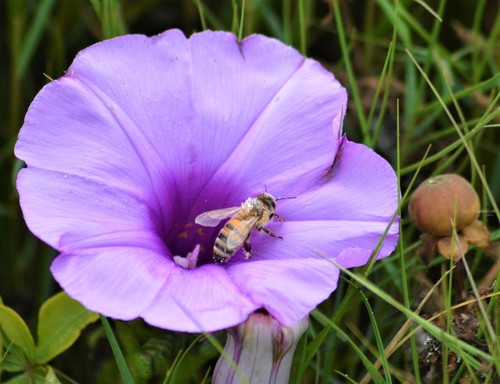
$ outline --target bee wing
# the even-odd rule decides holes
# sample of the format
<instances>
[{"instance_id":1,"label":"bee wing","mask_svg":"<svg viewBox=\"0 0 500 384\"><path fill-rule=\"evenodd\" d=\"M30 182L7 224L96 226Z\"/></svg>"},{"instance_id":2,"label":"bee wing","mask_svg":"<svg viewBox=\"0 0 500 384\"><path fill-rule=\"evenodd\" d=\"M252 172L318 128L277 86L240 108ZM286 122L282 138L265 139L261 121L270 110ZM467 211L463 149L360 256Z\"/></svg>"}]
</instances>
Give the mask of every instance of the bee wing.
<instances>
[{"instance_id":1,"label":"bee wing","mask_svg":"<svg viewBox=\"0 0 500 384\"><path fill-rule=\"evenodd\" d=\"M252 216L237 222L234 226L229 233L227 238L226 243L229 249L235 249L240 247L246 239L250 232L253 228L257 222L259 218L258 216Z\"/></svg>"},{"instance_id":2,"label":"bee wing","mask_svg":"<svg viewBox=\"0 0 500 384\"><path fill-rule=\"evenodd\" d=\"M218 225L220 221L230 217L236 214L241 208L241 206L234 207L226 208L214 210L202 213L195 218L195 223L207 227L214 227Z\"/></svg>"}]
</instances>

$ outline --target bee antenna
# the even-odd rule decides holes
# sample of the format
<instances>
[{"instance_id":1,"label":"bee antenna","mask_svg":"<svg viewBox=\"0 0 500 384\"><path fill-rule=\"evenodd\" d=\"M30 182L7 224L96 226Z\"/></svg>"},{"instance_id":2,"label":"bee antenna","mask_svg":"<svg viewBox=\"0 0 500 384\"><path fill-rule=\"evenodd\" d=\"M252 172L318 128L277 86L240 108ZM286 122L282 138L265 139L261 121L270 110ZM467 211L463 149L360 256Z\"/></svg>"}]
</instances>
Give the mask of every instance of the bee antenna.
<instances>
[{"instance_id":1,"label":"bee antenna","mask_svg":"<svg viewBox=\"0 0 500 384\"><path fill-rule=\"evenodd\" d=\"M293 197L281 197L275 198L275 201L289 199L293 199L297 197L295 196L291 196ZM268 185L264 184L265 192L268 193L267 186Z\"/></svg>"},{"instance_id":2,"label":"bee antenna","mask_svg":"<svg viewBox=\"0 0 500 384\"><path fill-rule=\"evenodd\" d=\"M295 196L291 196L293 197L281 197L275 198L276 201L288 199L293 199L297 197Z\"/></svg>"}]
</instances>

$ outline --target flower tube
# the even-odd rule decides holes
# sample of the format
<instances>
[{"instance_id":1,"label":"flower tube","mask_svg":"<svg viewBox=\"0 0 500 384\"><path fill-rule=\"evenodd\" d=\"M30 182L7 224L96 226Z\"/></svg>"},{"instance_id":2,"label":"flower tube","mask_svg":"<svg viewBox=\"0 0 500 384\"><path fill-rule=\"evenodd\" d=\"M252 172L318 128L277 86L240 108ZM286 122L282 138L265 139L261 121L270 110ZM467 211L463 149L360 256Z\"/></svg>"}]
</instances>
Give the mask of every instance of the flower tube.
<instances>
[{"instance_id":1,"label":"flower tube","mask_svg":"<svg viewBox=\"0 0 500 384\"><path fill-rule=\"evenodd\" d=\"M214 370L213 384L223 384L247 382L252 383L271 383L275 384L288 383L293 357L297 344L308 325L307 316L292 326L286 327L267 314L261 313L252 313L245 322L229 330L225 350L227 355L220 358Z\"/></svg>"}]
</instances>

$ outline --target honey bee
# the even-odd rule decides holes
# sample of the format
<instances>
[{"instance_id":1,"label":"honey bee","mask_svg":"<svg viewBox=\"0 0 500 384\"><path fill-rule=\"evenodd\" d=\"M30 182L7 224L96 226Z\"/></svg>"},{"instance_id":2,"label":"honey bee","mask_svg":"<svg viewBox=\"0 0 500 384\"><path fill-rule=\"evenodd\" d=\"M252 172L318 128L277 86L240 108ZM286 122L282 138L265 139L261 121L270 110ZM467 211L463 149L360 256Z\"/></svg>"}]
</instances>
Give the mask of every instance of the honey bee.
<instances>
[{"instance_id":1,"label":"honey bee","mask_svg":"<svg viewBox=\"0 0 500 384\"><path fill-rule=\"evenodd\" d=\"M259 231L262 231L272 237L282 239L283 237L276 234L264 226L274 218L280 221L284 221L275 213L277 199L268 193L264 192L256 197L248 199L240 206L209 211L201 214L196 217L195 222L200 225L208 227L215 227L224 219L231 217L231 218L220 231L216 239L213 249L213 259L216 264L227 263L234 254L243 246L245 259L249 259L252 255L252 249L248 240L252 230L255 228Z\"/></svg>"}]
</instances>

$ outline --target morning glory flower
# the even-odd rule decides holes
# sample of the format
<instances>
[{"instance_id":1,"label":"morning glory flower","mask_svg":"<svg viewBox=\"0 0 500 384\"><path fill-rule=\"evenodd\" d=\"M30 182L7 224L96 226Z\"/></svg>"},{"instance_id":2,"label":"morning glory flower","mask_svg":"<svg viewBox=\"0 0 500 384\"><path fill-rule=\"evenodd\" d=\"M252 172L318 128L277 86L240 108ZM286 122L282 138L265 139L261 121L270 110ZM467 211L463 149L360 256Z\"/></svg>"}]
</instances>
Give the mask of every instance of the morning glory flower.
<instances>
[{"instance_id":1,"label":"morning glory flower","mask_svg":"<svg viewBox=\"0 0 500 384\"><path fill-rule=\"evenodd\" d=\"M284 326L296 324L336 289L339 270L316 252L321 252L345 267L365 265L398 207L396 177L388 163L367 147L350 141L341 134L347 99L346 92L330 72L279 41L256 34L239 41L232 33L205 31L187 38L178 30L169 30L157 36L129 35L98 43L80 52L63 77L46 85L30 105L14 153L27 164L17 179L22 211L31 232L60 252L50 269L64 291L90 309L116 319L128 320L140 317L152 325L176 331L196 332L220 330L237 325L258 309L264 309ZM276 212L284 221L272 221L266 226L284 239L274 238L255 230L251 234L252 258L246 260L242 248L226 264L213 263L212 247L224 222L213 228L195 225L195 218L203 212L235 206L266 191L276 197L294 197L276 202ZM377 257L390 255L398 239L396 223L390 229Z\"/></svg>"}]
</instances>

